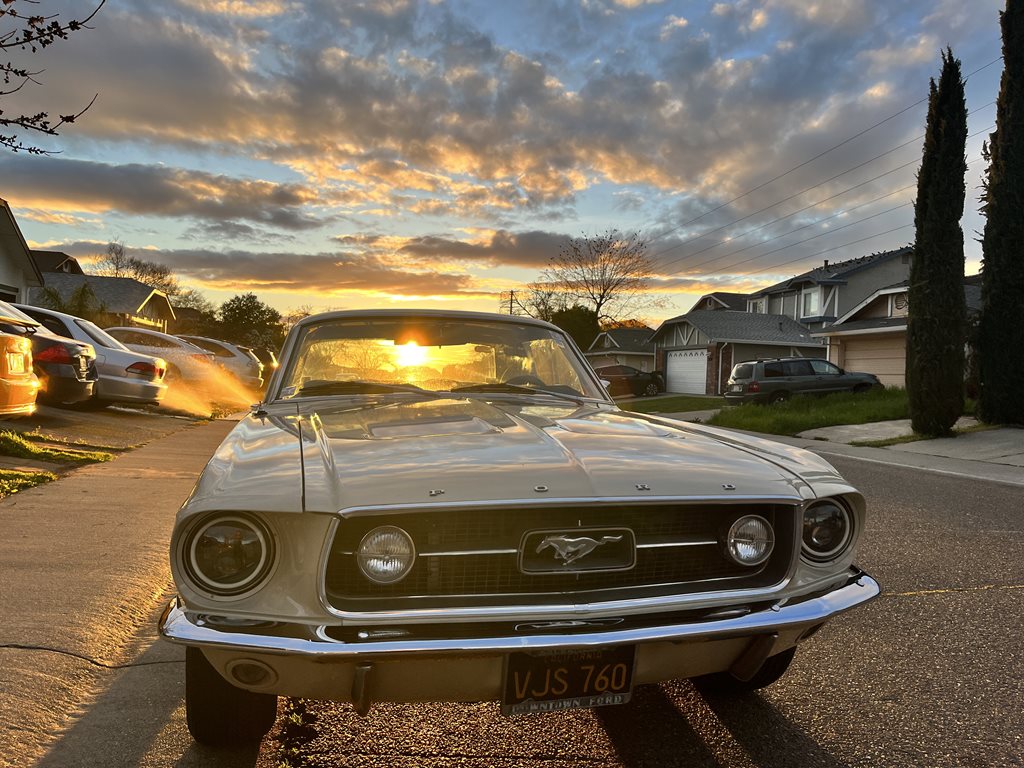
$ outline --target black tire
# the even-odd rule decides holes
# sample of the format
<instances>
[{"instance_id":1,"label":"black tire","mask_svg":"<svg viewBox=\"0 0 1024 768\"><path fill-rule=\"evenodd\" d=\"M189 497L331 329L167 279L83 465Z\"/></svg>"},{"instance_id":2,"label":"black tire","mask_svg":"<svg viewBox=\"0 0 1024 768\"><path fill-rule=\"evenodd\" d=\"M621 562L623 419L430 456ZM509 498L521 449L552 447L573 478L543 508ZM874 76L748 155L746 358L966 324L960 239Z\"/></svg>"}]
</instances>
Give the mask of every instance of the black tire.
<instances>
[{"instance_id":1,"label":"black tire","mask_svg":"<svg viewBox=\"0 0 1024 768\"><path fill-rule=\"evenodd\" d=\"M646 396L654 396L659 393L659 389L656 383L650 381L645 387L643 393Z\"/></svg>"},{"instance_id":2,"label":"black tire","mask_svg":"<svg viewBox=\"0 0 1024 768\"><path fill-rule=\"evenodd\" d=\"M752 692L772 684L782 677L788 669L795 655L796 647L794 647L768 658L757 673L748 681L741 681L731 675L728 671L701 676L693 679L694 684L704 693L738 695Z\"/></svg>"},{"instance_id":3,"label":"black tire","mask_svg":"<svg viewBox=\"0 0 1024 768\"><path fill-rule=\"evenodd\" d=\"M779 391L772 394L767 402L772 405L784 402L788 400L790 396L788 392L783 391Z\"/></svg>"},{"instance_id":4,"label":"black tire","mask_svg":"<svg viewBox=\"0 0 1024 768\"><path fill-rule=\"evenodd\" d=\"M868 392L872 389L871 385L867 384L861 384L854 387L853 392L855 394L863 394Z\"/></svg>"},{"instance_id":5,"label":"black tire","mask_svg":"<svg viewBox=\"0 0 1024 768\"><path fill-rule=\"evenodd\" d=\"M193 647L186 647L186 712L188 729L198 743L213 746L238 745L259 742L274 724L276 717L277 695L254 693L231 685L214 669L200 649Z\"/></svg>"}]
</instances>

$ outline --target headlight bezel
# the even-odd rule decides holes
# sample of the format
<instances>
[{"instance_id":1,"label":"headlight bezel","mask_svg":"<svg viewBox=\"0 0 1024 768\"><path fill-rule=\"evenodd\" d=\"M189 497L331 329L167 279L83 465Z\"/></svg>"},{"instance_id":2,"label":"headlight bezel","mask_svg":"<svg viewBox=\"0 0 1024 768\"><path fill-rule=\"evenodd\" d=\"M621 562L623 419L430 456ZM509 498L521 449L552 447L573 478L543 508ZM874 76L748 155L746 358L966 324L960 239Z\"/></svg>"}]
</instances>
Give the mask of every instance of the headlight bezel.
<instances>
[{"instance_id":1,"label":"headlight bezel","mask_svg":"<svg viewBox=\"0 0 1024 768\"><path fill-rule=\"evenodd\" d=\"M219 599L237 599L255 592L266 584L277 563L277 549L274 535L267 523L256 516L245 512L225 512L219 511L203 515L194 521L182 539L180 547L180 563L185 574L193 586L208 597ZM197 559L197 546L202 534L215 526L233 523L240 528L244 526L254 534L262 549L256 565L246 577L236 582L219 581L203 571Z\"/></svg>"},{"instance_id":2,"label":"headlight bezel","mask_svg":"<svg viewBox=\"0 0 1024 768\"><path fill-rule=\"evenodd\" d=\"M857 536L857 521L855 513L845 501L838 497L829 497L816 500L806 505L803 510L800 521L800 556L807 563L817 566L828 566L842 559L852 548ZM841 513L845 521L845 531L839 543L826 551L816 550L808 545L806 539L806 527L808 523L808 514L817 509L826 506L836 507Z\"/></svg>"}]
</instances>

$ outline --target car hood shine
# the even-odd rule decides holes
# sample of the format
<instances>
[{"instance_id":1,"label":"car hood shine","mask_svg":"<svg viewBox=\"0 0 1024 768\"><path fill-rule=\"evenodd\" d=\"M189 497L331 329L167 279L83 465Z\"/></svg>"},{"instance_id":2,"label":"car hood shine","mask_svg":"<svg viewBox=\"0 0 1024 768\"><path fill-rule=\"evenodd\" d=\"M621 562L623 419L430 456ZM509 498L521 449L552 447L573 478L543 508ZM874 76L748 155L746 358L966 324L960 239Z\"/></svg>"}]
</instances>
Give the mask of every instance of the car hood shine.
<instances>
[{"instance_id":1,"label":"car hood shine","mask_svg":"<svg viewBox=\"0 0 1024 768\"><path fill-rule=\"evenodd\" d=\"M367 407L301 406L305 510L333 512L388 505L418 505L565 499L736 496L809 497L807 484L781 454L774 459L737 443L727 444L718 436L624 412L594 406L556 403L490 402L479 399L446 399L421 402L389 403Z\"/></svg>"},{"instance_id":2,"label":"car hood shine","mask_svg":"<svg viewBox=\"0 0 1024 768\"><path fill-rule=\"evenodd\" d=\"M371 403L323 399L275 404L244 418L215 453L185 507L190 512L223 509L334 513L394 505L420 506L523 501L542 503L559 499L646 499L673 497L781 497L806 499L853 490L827 462L808 451L733 432L594 405L578 405L544 398L500 401L454 398L402 401L387 398Z\"/></svg>"}]
</instances>

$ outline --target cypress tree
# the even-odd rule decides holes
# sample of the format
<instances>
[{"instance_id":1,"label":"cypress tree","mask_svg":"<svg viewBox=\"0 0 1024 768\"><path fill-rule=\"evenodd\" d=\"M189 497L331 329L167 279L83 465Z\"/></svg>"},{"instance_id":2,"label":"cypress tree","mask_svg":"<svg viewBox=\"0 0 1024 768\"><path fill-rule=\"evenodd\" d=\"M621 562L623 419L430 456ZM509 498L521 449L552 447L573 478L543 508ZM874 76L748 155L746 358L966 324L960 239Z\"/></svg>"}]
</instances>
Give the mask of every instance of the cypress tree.
<instances>
[{"instance_id":1,"label":"cypress tree","mask_svg":"<svg viewBox=\"0 0 1024 768\"><path fill-rule=\"evenodd\" d=\"M988 147L989 168L982 198L982 210L986 216L983 238L982 303L977 350L980 379L979 415L985 422L1024 425L1024 400L1019 391L1024 375L1024 262L1024 1L1007 0L1006 10L1000 13L1004 66L997 106L996 130Z\"/></svg>"},{"instance_id":2,"label":"cypress tree","mask_svg":"<svg viewBox=\"0 0 1024 768\"><path fill-rule=\"evenodd\" d=\"M915 206L915 239L908 291L909 308L907 338L906 380L912 425L915 432L933 436L948 435L963 410L965 321L963 232L960 226L965 200L965 147L967 134L966 107L960 61L954 58L950 48L942 54L942 69L938 83L931 81L926 131Z\"/></svg>"}]
</instances>

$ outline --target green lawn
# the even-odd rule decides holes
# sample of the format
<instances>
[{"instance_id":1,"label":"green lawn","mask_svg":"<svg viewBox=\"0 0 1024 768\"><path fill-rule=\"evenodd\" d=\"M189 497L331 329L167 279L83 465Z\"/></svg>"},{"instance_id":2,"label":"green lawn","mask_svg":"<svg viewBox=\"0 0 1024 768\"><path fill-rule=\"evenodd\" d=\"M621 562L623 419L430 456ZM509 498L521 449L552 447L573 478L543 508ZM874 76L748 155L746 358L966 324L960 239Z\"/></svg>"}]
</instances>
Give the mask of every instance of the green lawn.
<instances>
[{"instance_id":1,"label":"green lawn","mask_svg":"<svg viewBox=\"0 0 1024 768\"><path fill-rule=\"evenodd\" d=\"M807 430L831 426L866 423L909 418L907 396L904 389L884 389L861 394L842 393L821 397L796 397L784 402L773 405L746 404L722 410L708 422L712 425L780 435L794 435Z\"/></svg>"},{"instance_id":2,"label":"green lawn","mask_svg":"<svg viewBox=\"0 0 1024 768\"><path fill-rule=\"evenodd\" d=\"M57 479L57 475L47 472L26 472L4 469L0 469L0 498L31 487Z\"/></svg>"},{"instance_id":3,"label":"green lawn","mask_svg":"<svg viewBox=\"0 0 1024 768\"><path fill-rule=\"evenodd\" d=\"M58 463L70 463L81 464L108 461L113 458L112 454L96 450L61 449L35 445L20 434L3 430L0 434L0 455Z\"/></svg>"},{"instance_id":4,"label":"green lawn","mask_svg":"<svg viewBox=\"0 0 1024 768\"><path fill-rule=\"evenodd\" d=\"M624 410L646 413L676 413L714 409L723 407L725 403L724 398L716 397L705 397L682 395L674 396L650 398L638 398L617 402L618 406Z\"/></svg>"}]
</instances>

